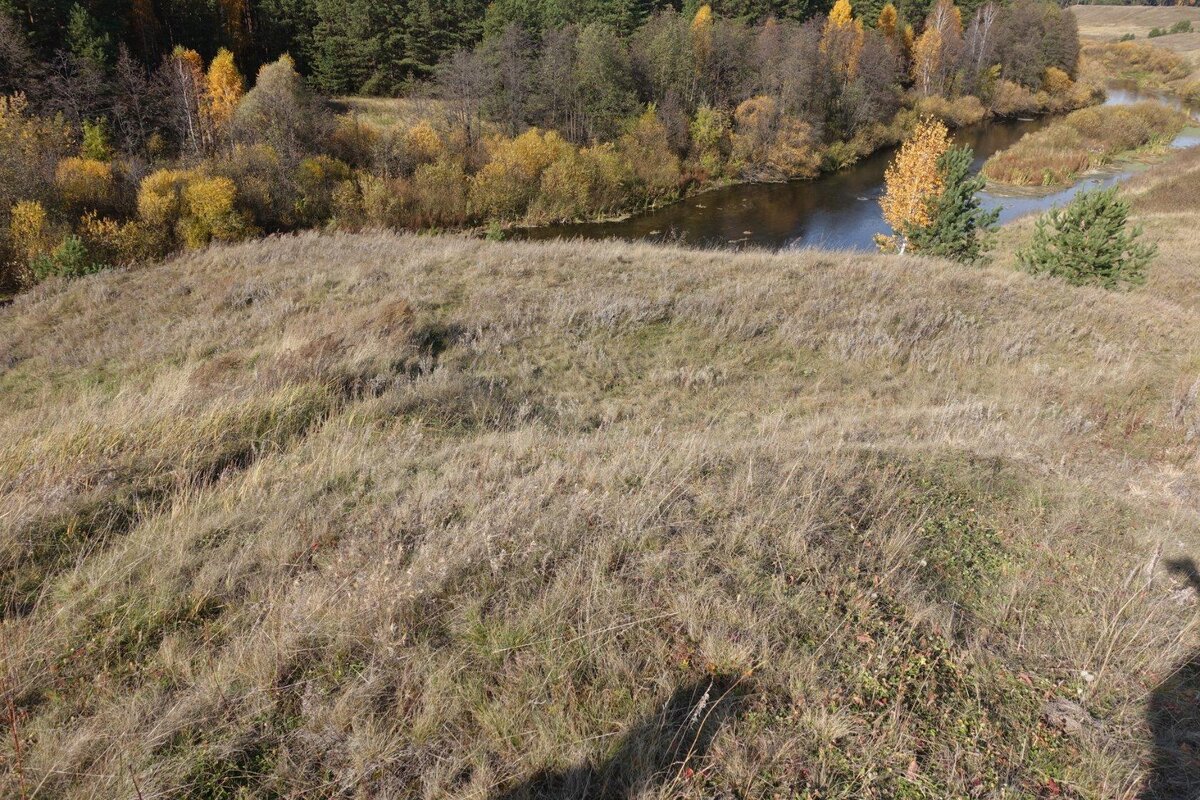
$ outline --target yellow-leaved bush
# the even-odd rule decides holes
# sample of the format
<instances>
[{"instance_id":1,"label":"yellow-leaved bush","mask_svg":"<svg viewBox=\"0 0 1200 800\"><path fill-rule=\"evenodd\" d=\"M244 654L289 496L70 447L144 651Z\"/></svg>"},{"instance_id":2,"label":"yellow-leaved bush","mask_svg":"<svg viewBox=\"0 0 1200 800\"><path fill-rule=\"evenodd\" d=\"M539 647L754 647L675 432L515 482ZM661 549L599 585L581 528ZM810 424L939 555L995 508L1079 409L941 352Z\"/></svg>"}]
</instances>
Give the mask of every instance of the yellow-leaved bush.
<instances>
[{"instance_id":1,"label":"yellow-leaved bush","mask_svg":"<svg viewBox=\"0 0 1200 800\"><path fill-rule=\"evenodd\" d=\"M48 224L47 214L41 203L36 201L20 201L14 205L10 212L9 235L12 251L20 266L25 267L36 258L47 253L53 248L54 244Z\"/></svg>"},{"instance_id":2,"label":"yellow-leaved bush","mask_svg":"<svg viewBox=\"0 0 1200 800\"><path fill-rule=\"evenodd\" d=\"M55 171L55 184L63 201L69 206L75 209L96 209L108 206L112 201L114 190L114 176L111 164L95 159L79 157L70 157L59 161Z\"/></svg>"},{"instance_id":3,"label":"yellow-leaved bush","mask_svg":"<svg viewBox=\"0 0 1200 800\"><path fill-rule=\"evenodd\" d=\"M469 198L473 214L480 217L500 220L515 219L522 216L536 197L543 173L549 166L567 154L573 147L554 131L543 132L536 128L532 128L513 139L499 138L489 141L490 159L472 179Z\"/></svg>"},{"instance_id":4,"label":"yellow-leaved bush","mask_svg":"<svg viewBox=\"0 0 1200 800\"><path fill-rule=\"evenodd\" d=\"M528 217L531 222L540 223L567 221L618 210L625 202L625 187L632 179L632 172L627 162L611 142L581 149L568 148L542 172L538 197L529 210Z\"/></svg>"},{"instance_id":5,"label":"yellow-leaved bush","mask_svg":"<svg viewBox=\"0 0 1200 800\"><path fill-rule=\"evenodd\" d=\"M213 241L224 242L236 241L251 235L252 229L245 215L236 208L237 188L232 179L222 176L210 176L195 170L164 170L153 172L143 180L138 193L138 209L139 219L151 235L158 234L158 250L169 250L175 239L188 249L198 249Z\"/></svg>"}]
</instances>

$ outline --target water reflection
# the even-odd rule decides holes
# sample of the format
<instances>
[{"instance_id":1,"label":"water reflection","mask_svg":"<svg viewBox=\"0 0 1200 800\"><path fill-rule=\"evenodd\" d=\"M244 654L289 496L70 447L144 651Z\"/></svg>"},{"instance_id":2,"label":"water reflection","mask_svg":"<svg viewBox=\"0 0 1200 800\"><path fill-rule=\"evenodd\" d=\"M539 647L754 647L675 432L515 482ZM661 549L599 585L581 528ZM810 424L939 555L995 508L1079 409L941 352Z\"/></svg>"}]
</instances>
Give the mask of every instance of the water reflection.
<instances>
[{"instance_id":1,"label":"water reflection","mask_svg":"<svg viewBox=\"0 0 1200 800\"><path fill-rule=\"evenodd\" d=\"M617 222L572 224L520 231L518 239L571 238L677 241L696 246L784 249L808 248L874 250L874 235L887 231L878 202L883 190L883 174L895 151L890 149L876 153L847 170L813 180L779 184L741 185L710 191L669 206ZM1055 194L1035 196L1005 196L984 192L983 201L988 208L1001 208L1001 223L1066 202L1079 191L1106 186L1128 177L1132 170L1092 177ZM1035 120L1000 121L955 132L955 140L974 148L976 170L992 154L1011 145L1027 133L1043 128L1051 120L1043 118ZM1158 97L1139 92L1132 86L1119 86L1110 91L1108 104L1125 104ZM1176 145L1200 144L1200 138L1186 133Z\"/></svg>"}]
</instances>

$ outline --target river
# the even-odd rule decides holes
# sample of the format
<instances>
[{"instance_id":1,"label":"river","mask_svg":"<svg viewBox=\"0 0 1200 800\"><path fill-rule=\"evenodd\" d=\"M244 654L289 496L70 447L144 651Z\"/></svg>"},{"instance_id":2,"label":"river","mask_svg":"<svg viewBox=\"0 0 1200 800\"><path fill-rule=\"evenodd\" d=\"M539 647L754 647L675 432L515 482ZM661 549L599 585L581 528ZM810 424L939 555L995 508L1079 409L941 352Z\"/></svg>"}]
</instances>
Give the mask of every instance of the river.
<instances>
[{"instance_id":1,"label":"river","mask_svg":"<svg viewBox=\"0 0 1200 800\"><path fill-rule=\"evenodd\" d=\"M567 224L519 230L515 238L528 239L573 238L666 241L709 247L754 247L774 250L808 248L855 250L875 250L874 235L889 231L879 208L885 170L895 151L891 148L878 152L841 171L813 180L766 184L744 184L714 189L654 210L617 221ZM1129 177L1134 168L1090 176L1068 188L1049 194L1003 195L986 191L981 193L984 206L1001 209L1001 223L1064 203L1079 191L1110 185ZM997 121L955 131L955 142L973 147L976 171L994 153L1010 146L1024 135L1050 124L1052 117ZM1179 107L1178 101L1138 91L1130 86L1112 86L1105 104L1127 104L1150 98ZM1200 139L1190 130L1176 140L1176 146L1200 145Z\"/></svg>"}]
</instances>

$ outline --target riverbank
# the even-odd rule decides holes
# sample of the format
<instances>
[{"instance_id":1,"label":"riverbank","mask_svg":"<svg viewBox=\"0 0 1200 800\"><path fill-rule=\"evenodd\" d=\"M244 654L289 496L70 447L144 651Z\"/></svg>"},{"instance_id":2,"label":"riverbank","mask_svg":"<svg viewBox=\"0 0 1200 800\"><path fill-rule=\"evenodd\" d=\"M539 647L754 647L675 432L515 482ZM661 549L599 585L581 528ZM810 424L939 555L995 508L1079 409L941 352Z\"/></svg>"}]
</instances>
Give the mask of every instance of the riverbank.
<instances>
[{"instance_id":1,"label":"riverbank","mask_svg":"<svg viewBox=\"0 0 1200 800\"><path fill-rule=\"evenodd\" d=\"M1025 137L1011 147L990 157L983 166L982 173L991 183L1018 187L1051 187L1067 185L1118 160L1140 160L1160 156L1171 144L1188 123L1188 115L1155 101L1144 101L1131 105L1110 105L1076 111Z\"/></svg>"}]
</instances>

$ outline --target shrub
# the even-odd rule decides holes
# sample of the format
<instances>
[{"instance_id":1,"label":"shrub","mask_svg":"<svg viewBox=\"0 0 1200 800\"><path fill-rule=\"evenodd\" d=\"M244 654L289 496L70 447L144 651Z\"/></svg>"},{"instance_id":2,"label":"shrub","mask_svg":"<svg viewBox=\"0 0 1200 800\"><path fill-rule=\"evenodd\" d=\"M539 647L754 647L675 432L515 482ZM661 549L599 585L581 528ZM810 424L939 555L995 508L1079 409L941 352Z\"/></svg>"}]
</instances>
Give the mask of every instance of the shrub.
<instances>
[{"instance_id":1,"label":"shrub","mask_svg":"<svg viewBox=\"0 0 1200 800\"><path fill-rule=\"evenodd\" d=\"M446 147L439 134L428 121L423 120L408 128L404 136L404 145L412 170L423 164L432 163L443 157L446 151Z\"/></svg>"},{"instance_id":2,"label":"shrub","mask_svg":"<svg viewBox=\"0 0 1200 800\"><path fill-rule=\"evenodd\" d=\"M249 213L252 224L261 229L269 231L290 230L298 225L296 213L297 200L296 171L287 169L277 151L269 144L261 143L250 145L238 144L223 156L210 162L209 167L211 174L229 177L237 185L239 205Z\"/></svg>"},{"instance_id":3,"label":"shrub","mask_svg":"<svg viewBox=\"0 0 1200 800\"><path fill-rule=\"evenodd\" d=\"M1148 38L1157 38L1166 35L1167 31L1163 30L1163 28L1155 27L1150 30L1148 34Z\"/></svg>"},{"instance_id":4,"label":"shrub","mask_svg":"<svg viewBox=\"0 0 1200 800\"><path fill-rule=\"evenodd\" d=\"M496 219L514 219L523 215L537 194L543 171L573 148L554 131L543 133L534 127L514 139L498 139L491 141L491 159L473 178L470 190L470 205L476 215Z\"/></svg>"},{"instance_id":5,"label":"shrub","mask_svg":"<svg viewBox=\"0 0 1200 800\"><path fill-rule=\"evenodd\" d=\"M632 179L631 170L610 142L595 147L578 150L568 149L552 164L542 174L539 194L529 213L530 221L545 222L570 220L614 211L625 203L625 187Z\"/></svg>"},{"instance_id":6,"label":"shrub","mask_svg":"<svg viewBox=\"0 0 1200 800\"><path fill-rule=\"evenodd\" d=\"M1015 82L1006 80L999 80L992 93L990 107L997 116L1009 117L1035 113L1038 109L1038 101L1033 91Z\"/></svg>"},{"instance_id":7,"label":"shrub","mask_svg":"<svg viewBox=\"0 0 1200 800\"><path fill-rule=\"evenodd\" d=\"M1118 42L1126 42L1135 40L1136 36L1132 33L1124 33L1118 40Z\"/></svg>"},{"instance_id":8,"label":"shrub","mask_svg":"<svg viewBox=\"0 0 1200 800\"><path fill-rule=\"evenodd\" d=\"M618 144L618 150L629 165L634 184L634 190L651 203L675 197L678 193L681 174L679 159L671 149L667 130L658 115L655 107L652 103L635 121L626 134L622 136Z\"/></svg>"},{"instance_id":9,"label":"shrub","mask_svg":"<svg viewBox=\"0 0 1200 800\"><path fill-rule=\"evenodd\" d=\"M20 201L37 200L47 207L53 199L54 173L57 163L73 151L70 129L59 119L49 120L30 115L24 95L18 94L10 97L0 96L0 209L8 209Z\"/></svg>"},{"instance_id":10,"label":"shrub","mask_svg":"<svg viewBox=\"0 0 1200 800\"><path fill-rule=\"evenodd\" d=\"M728 113L704 105L698 109L690 127L693 157L702 169L710 176L718 177L723 174L732 148L732 120Z\"/></svg>"},{"instance_id":11,"label":"shrub","mask_svg":"<svg viewBox=\"0 0 1200 800\"><path fill-rule=\"evenodd\" d=\"M1021 265L1031 273L1054 275L1076 285L1091 284L1110 289L1127 288L1144 282L1146 268L1156 252L1156 247L1137 243L1142 231L1140 227L1128 228L1128 203L1117 197L1117 188L1081 193L1063 210L1056 209L1038 218L1031 245L1017 254Z\"/></svg>"},{"instance_id":12,"label":"shrub","mask_svg":"<svg viewBox=\"0 0 1200 800\"><path fill-rule=\"evenodd\" d=\"M250 231L245 219L235 208L236 186L228 177L193 175L184 187L182 194L184 214L179 224L184 245L190 249L198 249L214 241L227 242L236 241L248 235Z\"/></svg>"},{"instance_id":13,"label":"shrub","mask_svg":"<svg viewBox=\"0 0 1200 800\"><path fill-rule=\"evenodd\" d=\"M1193 26L1191 20L1179 20L1171 26L1168 32L1172 34L1185 33L1193 32Z\"/></svg>"},{"instance_id":14,"label":"shrub","mask_svg":"<svg viewBox=\"0 0 1200 800\"><path fill-rule=\"evenodd\" d=\"M415 209L414 221L417 227L438 226L455 226L464 224L467 219L467 200L468 180L461 163L444 159L437 162L422 165L415 170L412 179Z\"/></svg>"},{"instance_id":15,"label":"shrub","mask_svg":"<svg viewBox=\"0 0 1200 800\"><path fill-rule=\"evenodd\" d=\"M776 100L767 96L755 96L741 103L734 113L736 132L733 137L733 156L744 176L760 180L783 180L812 177L820 171L820 159L813 145L811 126L795 117L781 113ZM851 164L858 156L849 156L854 148L848 145L847 155Z\"/></svg>"},{"instance_id":16,"label":"shrub","mask_svg":"<svg viewBox=\"0 0 1200 800\"><path fill-rule=\"evenodd\" d=\"M301 160L296 172L296 184L298 195L296 201L296 218L299 224L306 226L317 226L327 221L333 213L333 195L340 185L352 179L352 170L347 164L329 156L319 155Z\"/></svg>"},{"instance_id":17,"label":"shrub","mask_svg":"<svg viewBox=\"0 0 1200 800\"><path fill-rule=\"evenodd\" d=\"M93 259L87 248L79 237L71 235L49 253L41 255L34 259L29 268L35 280L41 281L51 277L76 277L99 271L108 266Z\"/></svg>"},{"instance_id":18,"label":"shrub","mask_svg":"<svg viewBox=\"0 0 1200 800\"><path fill-rule=\"evenodd\" d=\"M21 268L26 267L37 258L50 251L52 245L46 211L39 201L20 201L11 209L9 224L9 236L13 254Z\"/></svg>"},{"instance_id":19,"label":"shrub","mask_svg":"<svg viewBox=\"0 0 1200 800\"><path fill-rule=\"evenodd\" d=\"M91 158L71 157L58 162L55 172L55 184L63 201L68 207L80 211L87 209L100 209L110 206L113 198L114 178L111 164Z\"/></svg>"},{"instance_id":20,"label":"shrub","mask_svg":"<svg viewBox=\"0 0 1200 800\"><path fill-rule=\"evenodd\" d=\"M328 122L328 115L313 99L290 57L286 55L276 61L261 68L253 89L240 100L232 119L232 127L236 137L246 143L264 142L271 145L280 156L290 160L299 158L301 154L311 151L320 138Z\"/></svg>"},{"instance_id":21,"label":"shrub","mask_svg":"<svg viewBox=\"0 0 1200 800\"><path fill-rule=\"evenodd\" d=\"M84 120L81 125L82 129L82 141L80 149L81 158L99 161L109 161L112 157L112 152L106 128L103 120L90 121Z\"/></svg>"},{"instance_id":22,"label":"shrub","mask_svg":"<svg viewBox=\"0 0 1200 800\"><path fill-rule=\"evenodd\" d=\"M232 179L222 176L210 176L192 171L160 170L143 179L138 196L138 216L151 243L151 249L160 253L168 251L179 241L188 249L197 249L213 241L235 241L248 235L253 229L244 215L236 209L237 186Z\"/></svg>"},{"instance_id":23,"label":"shrub","mask_svg":"<svg viewBox=\"0 0 1200 800\"><path fill-rule=\"evenodd\" d=\"M983 120L986 115L986 110L979 98L971 95L964 95L950 99L937 94L918 98L916 108L920 117L932 117L941 120L951 127L960 127L977 124Z\"/></svg>"},{"instance_id":24,"label":"shrub","mask_svg":"<svg viewBox=\"0 0 1200 800\"><path fill-rule=\"evenodd\" d=\"M327 148L333 157L355 167L366 168L373 164L380 137L379 131L373 127L360 121L355 114L345 114L337 118L329 137Z\"/></svg>"},{"instance_id":25,"label":"shrub","mask_svg":"<svg viewBox=\"0 0 1200 800\"><path fill-rule=\"evenodd\" d=\"M88 251L97 262L112 265L124 264L152 256L151 239L147 237L145 228L135 221L122 223L110 218L101 217L93 211L83 216L77 227L77 234Z\"/></svg>"}]
</instances>

